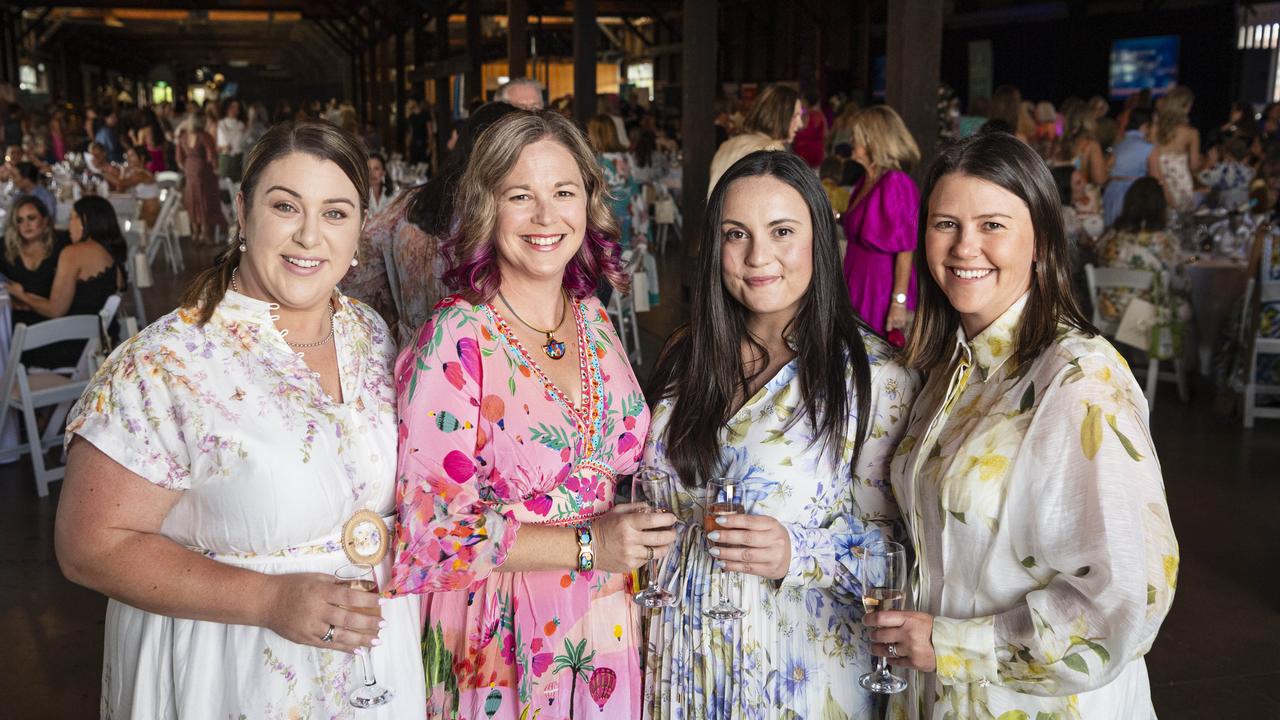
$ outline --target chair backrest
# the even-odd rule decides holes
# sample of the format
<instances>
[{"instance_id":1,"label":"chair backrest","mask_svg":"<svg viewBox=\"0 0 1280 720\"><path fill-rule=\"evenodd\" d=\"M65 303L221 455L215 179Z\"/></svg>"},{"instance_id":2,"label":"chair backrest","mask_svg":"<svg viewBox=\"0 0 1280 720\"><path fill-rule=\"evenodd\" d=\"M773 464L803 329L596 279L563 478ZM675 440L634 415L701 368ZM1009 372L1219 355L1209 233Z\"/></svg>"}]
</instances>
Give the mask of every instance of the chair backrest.
<instances>
[{"instance_id":1,"label":"chair backrest","mask_svg":"<svg viewBox=\"0 0 1280 720\"><path fill-rule=\"evenodd\" d=\"M23 352L65 341L81 340L98 342L100 315L94 315L73 315L52 319L29 325L20 322L15 328L12 346ZM20 338L18 331L21 327L23 332Z\"/></svg>"},{"instance_id":2,"label":"chair backrest","mask_svg":"<svg viewBox=\"0 0 1280 720\"><path fill-rule=\"evenodd\" d=\"M135 198L131 197L113 195L107 198L115 211L117 216L121 221L134 219L137 217L139 204Z\"/></svg>"},{"instance_id":3,"label":"chair backrest","mask_svg":"<svg viewBox=\"0 0 1280 720\"><path fill-rule=\"evenodd\" d=\"M175 187L181 182L182 176L179 172L173 171L162 171L155 174L155 178L157 182L162 188L167 187Z\"/></svg>"},{"instance_id":4,"label":"chair backrest","mask_svg":"<svg viewBox=\"0 0 1280 720\"><path fill-rule=\"evenodd\" d=\"M404 307L402 303L400 281L398 270L395 260L393 249L389 243L383 246L382 254L387 278L393 302L397 313L397 317L403 316L404 312Z\"/></svg>"},{"instance_id":5,"label":"chair backrest","mask_svg":"<svg viewBox=\"0 0 1280 720\"><path fill-rule=\"evenodd\" d=\"M1087 263L1084 267L1087 287L1092 311L1093 325L1108 334L1115 331L1117 320L1108 321L1102 316L1098 302L1099 292L1104 289L1121 288L1135 290L1145 290L1150 288L1155 277L1153 272L1118 268L1099 268Z\"/></svg>"},{"instance_id":6,"label":"chair backrest","mask_svg":"<svg viewBox=\"0 0 1280 720\"><path fill-rule=\"evenodd\" d=\"M109 337L109 333L108 329L114 320L122 302L122 298L120 294L116 293L109 296L99 314L102 331L104 337Z\"/></svg>"}]
</instances>

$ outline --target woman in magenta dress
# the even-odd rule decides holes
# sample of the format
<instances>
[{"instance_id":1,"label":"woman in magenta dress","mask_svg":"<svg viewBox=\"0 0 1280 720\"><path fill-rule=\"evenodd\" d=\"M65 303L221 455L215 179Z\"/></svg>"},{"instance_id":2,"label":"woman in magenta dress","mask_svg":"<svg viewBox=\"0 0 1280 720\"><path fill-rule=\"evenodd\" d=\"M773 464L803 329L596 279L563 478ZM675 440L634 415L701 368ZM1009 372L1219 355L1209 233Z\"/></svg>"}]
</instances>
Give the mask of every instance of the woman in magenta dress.
<instances>
[{"instance_id":1,"label":"woman in magenta dress","mask_svg":"<svg viewBox=\"0 0 1280 720\"><path fill-rule=\"evenodd\" d=\"M631 595L629 571L668 551L674 539L672 514L636 512L641 506L615 504L617 479L638 469L650 416L641 391L607 316L593 293L599 276L623 291L615 222L609 214L604 182L587 141L571 122L551 111L508 114L481 135L458 189L459 228L445 281L460 293L444 299L397 362L400 428L398 508L392 594L422 593L428 718L635 718L641 712L640 615Z\"/></svg>"},{"instance_id":2,"label":"woman in magenta dress","mask_svg":"<svg viewBox=\"0 0 1280 720\"><path fill-rule=\"evenodd\" d=\"M854 187L849 207L842 219L848 245L844 261L844 271L854 309L876 333L885 337L893 330L905 332L909 311L915 308L916 284L912 255L916 244L920 192L905 170L920 159L918 147L898 115L891 108L881 105L860 110L854 117L852 131L855 158L866 170L866 174Z\"/></svg>"}]
</instances>

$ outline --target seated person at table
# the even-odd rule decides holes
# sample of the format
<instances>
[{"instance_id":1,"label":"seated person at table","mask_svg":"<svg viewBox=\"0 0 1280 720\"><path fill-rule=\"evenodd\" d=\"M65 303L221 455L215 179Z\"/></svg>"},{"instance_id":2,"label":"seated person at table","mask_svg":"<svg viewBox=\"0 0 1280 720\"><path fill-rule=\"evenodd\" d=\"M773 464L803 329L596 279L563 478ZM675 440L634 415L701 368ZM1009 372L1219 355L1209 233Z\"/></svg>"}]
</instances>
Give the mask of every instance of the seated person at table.
<instances>
[{"instance_id":1,"label":"seated person at table","mask_svg":"<svg viewBox=\"0 0 1280 720\"><path fill-rule=\"evenodd\" d=\"M70 216L69 231L71 242L60 254L57 263L52 288L47 296L41 296L27 290L22 284L11 281L7 287L12 298L26 305L43 318L55 318L71 315L98 314L108 297L122 289L126 246L113 208L106 199L96 196L85 196L75 203ZM84 345L78 341L50 345L27 354L23 361L38 367L55 368L74 366Z\"/></svg>"},{"instance_id":2,"label":"seated person at table","mask_svg":"<svg viewBox=\"0 0 1280 720\"><path fill-rule=\"evenodd\" d=\"M4 234L4 252L0 259L0 273L7 279L23 286L28 292L47 297L52 290L58 258L66 242L64 238L55 236L50 212L35 195L19 196L11 206ZM12 324L25 323L29 325L44 319L23 303L12 298Z\"/></svg>"},{"instance_id":3,"label":"seated person at table","mask_svg":"<svg viewBox=\"0 0 1280 720\"><path fill-rule=\"evenodd\" d=\"M139 202L138 217L149 229L154 226L160 210L159 189L154 176L146 166L147 161L140 146L131 146L125 150L125 168L117 175L107 176L108 183L112 192L127 192Z\"/></svg>"},{"instance_id":4,"label":"seated person at table","mask_svg":"<svg viewBox=\"0 0 1280 720\"><path fill-rule=\"evenodd\" d=\"M1216 207L1234 210L1248 202L1250 185L1256 172L1245 161L1249 154L1249 144L1243 137L1233 137L1226 140L1221 147L1222 159L1199 174L1199 179L1210 191L1212 204Z\"/></svg>"},{"instance_id":5,"label":"seated person at table","mask_svg":"<svg viewBox=\"0 0 1280 720\"><path fill-rule=\"evenodd\" d=\"M40 176L39 171L33 163L24 161L16 165L13 181L16 189L21 195L33 196L41 201L47 210L47 216L54 216L56 212L56 201L52 192L40 182Z\"/></svg>"},{"instance_id":6,"label":"seated person at table","mask_svg":"<svg viewBox=\"0 0 1280 720\"><path fill-rule=\"evenodd\" d=\"M1096 249L1098 266L1164 273L1169 286L1154 299L1151 290L1138 291L1136 296L1150 302L1167 301L1175 319L1188 317L1189 307L1184 293L1185 283L1174 278L1182 271L1182 256L1175 236L1165 232L1167 208L1163 191L1158 181L1150 177L1137 179L1126 193L1121 213L1115 224L1099 241ZM1099 291L1099 312L1105 320L1119 322L1135 291L1123 288L1110 288Z\"/></svg>"},{"instance_id":7,"label":"seated person at table","mask_svg":"<svg viewBox=\"0 0 1280 720\"><path fill-rule=\"evenodd\" d=\"M84 153L84 159L86 167L91 173L104 176L114 171L114 169L111 165L106 149L103 145L95 141L90 144L87 152Z\"/></svg>"}]
</instances>

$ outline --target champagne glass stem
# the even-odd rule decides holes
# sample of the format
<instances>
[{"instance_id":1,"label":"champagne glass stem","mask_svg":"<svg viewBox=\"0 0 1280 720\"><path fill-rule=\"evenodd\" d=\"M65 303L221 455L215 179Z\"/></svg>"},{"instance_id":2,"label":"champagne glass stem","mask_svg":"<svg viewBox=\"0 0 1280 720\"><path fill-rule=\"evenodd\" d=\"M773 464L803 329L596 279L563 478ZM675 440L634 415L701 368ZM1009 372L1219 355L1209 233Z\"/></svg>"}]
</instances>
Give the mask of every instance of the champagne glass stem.
<instances>
[{"instance_id":1,"label":"champagne glass stem","mask_svg":"<svg viewBox=\"0 0 1280 720\"><path fill-rule=\"evenodd\" d=\"M361 649L356 651L361 659L362 668L364 679L364 685L367 687L377 684L372 664L372 660L368 649Z\"/></svg>"},{"instance_id":2,"label":"champagne glass stem","mask_svg":"<svg viewBox=\"0 0 1280 720\"><path fill-rule=\"evenodd\" d=\"M651 557L647 562L648 588L651 592L656 592L658 586L656 558Z\"/></svg>"}]
</instances>

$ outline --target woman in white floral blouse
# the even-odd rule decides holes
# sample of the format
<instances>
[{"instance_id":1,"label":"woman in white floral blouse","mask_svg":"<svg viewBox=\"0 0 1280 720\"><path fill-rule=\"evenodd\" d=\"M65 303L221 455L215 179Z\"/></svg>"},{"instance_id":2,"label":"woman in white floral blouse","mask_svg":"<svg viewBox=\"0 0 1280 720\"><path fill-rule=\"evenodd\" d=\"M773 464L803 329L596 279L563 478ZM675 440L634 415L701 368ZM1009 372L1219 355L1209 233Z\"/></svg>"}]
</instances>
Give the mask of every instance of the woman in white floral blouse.
<instances>
[{"instance_id":1,"label":"woman in white floral blouse","mask_svg":"<svg viewBox=\"0 0 1280 720\"><path fill-rule=\"evenodd\" d=\"M269 130L249 152L237 205L242 236L190 288L179 309L165 316L114 352L85 392L67 429L68 469L56 520L57 559L69 579L108 595L101 710L103 718L352 718L347 694L364 679L351 652L370 647L378 681L397 695L392 702L360 718L420 717L425 701L415 596L387 600L337 584L332 573L348 561L339 531L358 512L392 515L396 456L395 398L391 371L395 353L384 322L370 308L334 292L337 282L352 264L366 207L369 170L357 139L326 123L284 123Z\"/></svg>"},{"instance_id":2,"label":"woman in white floral blouse","mask_svg":"<svg viewBox=\"0 0 1280 720\"><path fill-rule=\"evenodd\" d=\"M1086 321L1070 291L1068 255L1054 183L1041 158L1014 137L996 133L976 137L942 151L925 179L920 228L920 309L909 341L907 363L929 374L893 463L892 482L916 551L915 610L869 613L874 653L913 670L908 693L895 699L891 718L1006 718L1130 720L1154 717L1144 658L1174 597L1178 554L1141 390L1121 357Z\"/></svg>"},{"instance_id":3,"label":"woman in white floral blouse","mask_svg":"<svg viewBox=\"0 0 1280 720\"><path fill-rule=\"evenodd\" d=\"M756 151L728 168L710 198L691 322L670 338L653 377L654 414L645 450L645 461L676 476L672 508L686 523L661 569L660 581L679 601L650 620L646 664L645 717L719 720L838 717L860 720L876 717L875 699L856 682L872 663L858 621L862 613L857 556L863 546L900 535L899 515L888 484L889 461L903 430L918 381L892 358L892 349L857 320L842 276L832 210L818 178L798 156L781 151ZM741 477L747 484L745 514L721 517L719 530L703 533L702 487L716 475ZM734 622L715 622L702 614L713 602L710 540L715 559L734 575L729 596L747 615Z\"/></svg>"}]
</instances>

